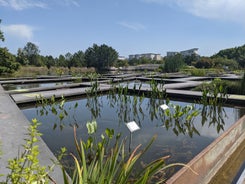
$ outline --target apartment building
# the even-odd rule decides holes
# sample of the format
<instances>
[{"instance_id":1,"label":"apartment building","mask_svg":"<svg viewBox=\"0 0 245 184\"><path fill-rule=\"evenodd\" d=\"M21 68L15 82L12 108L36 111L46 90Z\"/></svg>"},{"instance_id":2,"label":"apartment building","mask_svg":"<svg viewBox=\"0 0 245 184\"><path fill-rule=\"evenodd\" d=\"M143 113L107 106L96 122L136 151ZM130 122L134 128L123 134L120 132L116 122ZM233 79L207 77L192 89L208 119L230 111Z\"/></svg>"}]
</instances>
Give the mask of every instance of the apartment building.
<instances>
[{"instance_id":1,"label":"apartment building","mask_svg":"<svg viewBox=\"0 0 245 184\"><path fill-rule=\"evenodd\" d=\"M160 54L150 53L143 53L145 54L141 54L129 55L129 60L134 59L147 58L153 60L161 60L162 58Z\"/></svg>"},{"instance_id":2,"label":"apartment building","mask_svg":"<svg viewBox=\"0 0 245 184\"><path fill-rule=\"evenodd\" d=\"M188 56L190 56L194 54L194 55L198 55L198 48L194 48L192 49L186 50L178 52L167 52L167 57L173 56L177 54L180 54L185 57Z\"/></svg>"}]
</instances>

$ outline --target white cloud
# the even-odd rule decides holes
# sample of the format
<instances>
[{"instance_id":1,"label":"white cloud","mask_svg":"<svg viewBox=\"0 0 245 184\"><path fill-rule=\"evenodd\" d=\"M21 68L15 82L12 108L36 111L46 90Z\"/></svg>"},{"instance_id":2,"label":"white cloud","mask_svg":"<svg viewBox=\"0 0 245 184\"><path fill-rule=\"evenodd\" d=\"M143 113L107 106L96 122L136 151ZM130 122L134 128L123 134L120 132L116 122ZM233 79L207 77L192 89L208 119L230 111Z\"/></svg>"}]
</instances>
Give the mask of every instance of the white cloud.
<instances>
[{"instance_id":1,"label":"white cloud","mask_svg":"<svg viewBox=\"0 0 245 184\"><path fill-rule=\"evenodd\" d=\"M23 24L14 24L12 25L4 25L3 24L2 29L4 33L4 35L5 35L18 38L19 39L23 39L28 41L32 40L33 36L33 34L34 28L31 26Z\"/></svg>"},{"instance_id":2,"label":"white cloud","mask_svg":"<svg viewBox=\"0 0 245 184\"><path fill-rule=\"evenodd\" d=\"M142 24L135 22L131 22L121 21L123 22L119 22L118 24L129 29L137 31L142 30L144 30L146 27Z\"/></svg>"},{"instance_id":3,"label":"white cloud","mask_svg":"<svg viewBox=\"0 0 245 184\"><path fill-rule=\"evenodd\" d=\"M78 0L63 0L65 5L71 5L79 7L80 6L78 2L76 1Z\"/></svg>"},{"instance_id":4,"label":"white cloud","mask_svg":"<svg viewBox=\"0 0 245 184\"><path fill-rule=\"evenodd\" d=\"M227 20L236 22L245 23L245 1L243 0L141 0L141 1L149 3L155 3L172 6L176 5L181 8L190 13L196 16L212 19Z\"/></svg>"},{"instance_id":5,"label":"white cloud","mask_svg":"<svg viewBox=\"0 0 245 184\"><path fill-rule=\"evenodd\" d=\"M44 8L46 7L46 4L43 2L39 0L0 0L0 6L3 6L12 8L16 10L21 10L35 7Z\"/></svg>"},{"instance_id":6,"label":"white cloud","mask_svg":"<svg viewBox=\"0 0 245 184\"><path fill-rule=\"evenodd\" d=\"M79 5L78 0L0 0L0 6L9 7L16 10L22 10L30 8L36 8L34 7L41 8L47 8L52 4L56 4L66 6L70 6L70 5L79 7Z\"/></svg>"}]
</instances>

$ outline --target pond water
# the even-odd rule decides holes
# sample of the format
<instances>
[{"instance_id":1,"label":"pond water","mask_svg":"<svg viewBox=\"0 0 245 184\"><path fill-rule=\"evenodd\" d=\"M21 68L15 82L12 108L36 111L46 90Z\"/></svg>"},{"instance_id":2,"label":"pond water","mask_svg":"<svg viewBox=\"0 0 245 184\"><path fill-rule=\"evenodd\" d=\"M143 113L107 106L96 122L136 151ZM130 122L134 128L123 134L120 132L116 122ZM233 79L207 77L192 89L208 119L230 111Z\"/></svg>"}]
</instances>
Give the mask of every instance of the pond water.
<instances>
[{"instance_id":1,"label":"pond water","mask_svg":"<svg viewBox=\"0 0 245 184\"><path fill-rule=\"evenodd\" d=\"M43 134L42 137L52 152L56 154L64 145L68 150L68 152L75 152L75 148L73 134L73 126L77 126L77 136L85 141L88 137L86 123L89 121L96 120L98 127L97 134L99 138L106 128L114 129L115 134L122 133L123 137L128 137L126 144L127 151L131 151L139 144L146 146L155 133L158 137L145 155L142 161L146 163L158 158L169 155L171 156L166 163L174 163L178 162L185 163L189 161L211 143L216 138L226 130L245 113L240 108L225 107L221 107L214 110L208 107L204 107L199 104L194 104L195 108L207 114L199 114L189 125L185 124L185 119L180 119L179 124L183 125L181 130L175 127L177 122L173 121L169 123L169 119L164 115L164 111L159 106L167 101L158 99L144 98L133 96L123 96L106 94L102 96L68 100L64 104L63 108L59 110L59 103L55 104L58 116L52 109L53 106L46 106L45 109L41 106L33 107L22 109L23 112L29 120L36 118L42 123L38 130ZM139 125L140 129L131 134L125 123L134 121ZM169 101L173 106L178 105L184 107L191 104L190 103L178 101ZM170 175L177 171L177 168L170 171ZM61 121L59 114L64 114ZM195 131L189 132L191 130Z\"/></svg>"},{"instance_id":2,"label":"pond water","mask_svg":"<svg viewBox=\"0 0 245 184\"><path fill-rule=\"evenodd\" d=\"M32 83L16 84L2 84L3 88L7 91L14 90L29 89L34 88L49 87L53 87L59 85L63 85L70 84L74 83L72 81L69 81L65 82L57 82L53 83L55 82L45 83Z\"/></svg>"}]
</instances>

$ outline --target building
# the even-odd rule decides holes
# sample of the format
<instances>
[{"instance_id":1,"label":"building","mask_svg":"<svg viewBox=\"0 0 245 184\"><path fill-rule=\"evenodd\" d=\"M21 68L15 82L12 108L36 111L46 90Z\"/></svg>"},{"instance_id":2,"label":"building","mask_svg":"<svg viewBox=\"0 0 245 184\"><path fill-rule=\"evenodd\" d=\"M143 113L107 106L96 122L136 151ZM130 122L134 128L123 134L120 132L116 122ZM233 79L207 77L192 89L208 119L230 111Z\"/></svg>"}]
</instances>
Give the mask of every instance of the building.
<instances>
[{"instance_id":1,"label":"building","mask_svg":"<svg viewBox=\"0 0 245 184\"><path fill-rule=\"evenodd\" d=\"M167 57L169 57L177 55L179 52L174 52L170 51L168 52L167 53Z\"/></svg>"},{"instance_id":2,"label":"building","mask_svg":"<svg viewBox=\"0 0 245 184\"><path fill-rule=\"evenodd\" d=\"M161 55L160 54L150 53L144 53L146 54L141 54L129 55L129 60L135 59L146 58L152 60L157 60L158 61L162 59Z\"/></svg>"},{"instance_id":3,"label":"building","mask_svg":"<svg viewBox=\"0 0 245 184\"><path fill-rule=\"evenodd\" d=\"M198 51L197 53L198 49L199 48L195 48L191 49L178 52L167 52L167 57L173 56L177 54L180 54L185 57L188 56L194 55L198 55Z\"/></svg>"},{"instance_id":4,"label":"building","mask_svg":"<svg viewBox=\"0 0 245 184\"><path fill-rule=\"evenodd\" d=\"M119 55L118 60L126 60L126 57L122 56L120 56Z\"/></svg>"}]
</instances>

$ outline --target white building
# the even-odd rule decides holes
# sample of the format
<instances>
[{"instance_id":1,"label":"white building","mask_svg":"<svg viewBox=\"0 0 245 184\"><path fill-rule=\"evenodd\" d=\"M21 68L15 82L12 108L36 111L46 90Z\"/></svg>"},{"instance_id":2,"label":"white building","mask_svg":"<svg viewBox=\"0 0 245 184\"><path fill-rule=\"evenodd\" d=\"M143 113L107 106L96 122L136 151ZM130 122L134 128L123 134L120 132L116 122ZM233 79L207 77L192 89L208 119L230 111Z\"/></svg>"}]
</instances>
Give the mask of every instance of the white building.
<instances>
[{"instance_id":1,"label":"white building","mask_svg":"<svg viewBox=\"0 0 245 184\"><path fill-rule=\"evenodd\" d=\"M190 56L194 54L194 55L198 55L198 51L197 53L198 49L199 48L195 48L191 49L178 52L167 52L167 57L173 56L177 54L180 54L185 57L188 56Z\"/></svg>"},{"instance_id":2,"label":"white building","mask_svg":"<svg viewBox=\"0 0 245 184\"><path fill-rule=\"evenodd\" d=\"M153 60L161 60L162 58L160 54L150 53L144 53L146 54L141 54L129 55L129 60L135 59L146 58Z\"/></svg>"},{"instance_id":3,"label":"white building","mask_svg":"<svg viewBox=\"0 0 245 184\"><path fill-rule=\"evenodd\" d=\"M122 56L120 56L119 55L118 60L126 60L126 57Z\"/></svg>"}]
</instances>

